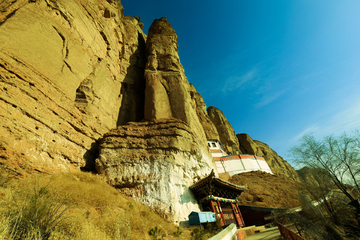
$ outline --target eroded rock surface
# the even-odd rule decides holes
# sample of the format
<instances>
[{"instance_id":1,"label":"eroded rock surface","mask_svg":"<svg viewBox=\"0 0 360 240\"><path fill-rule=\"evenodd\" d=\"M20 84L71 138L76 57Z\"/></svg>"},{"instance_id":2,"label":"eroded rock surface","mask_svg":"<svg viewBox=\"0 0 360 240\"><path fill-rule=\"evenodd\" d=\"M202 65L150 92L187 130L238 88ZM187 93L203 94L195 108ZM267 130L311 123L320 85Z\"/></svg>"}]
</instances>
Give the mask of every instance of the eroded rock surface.
<instances>
[{"instance_id":1,"label":"eroded rock surface","mask_svg":"<svg viewBox=\"0 0 360 240\"><path fill-rule=\"evenodd\" d=\"M44 172L65 171L82 167L93 169L93 161L97 156L96 142L102 135L118 125L131 121L137 121L143 118L145 80L142 73L146 62L145 43L146 37L137 18L123 17L123 8L119 1L93 0L46 0L30 1L24 0L0 2L0 136L21 155L24 161Z\"/></svg>"},{"instance_id":2,"label":"eroded rock surface","mask_svg":"<svg viewBox=\"0 0 360 240\"><path fill-rule=\"evenodd\" d=\"M98 172L106 176L110 184L117 188L122 192L133 197L146 204L163 215L166 219L178 223L187 220L188 214L192 211L200 211L197 202L188 187L200 179L208 175L214 167L212 158L208 154L207 150L198 147L197 139L192 130L185 122L177 119L161 119L148 122L130 123L112 130L105 135L100 145L100 155L96 162L96 167Z\"/></svg>"},{"instance_id":3,"label":"eroded rock surface","mask_svg":"<svg viewBox=\"0 0 360 240\"><path fill-rule=\"evenodd\" d=\"M220 138L217 130L216 127L209 117L208 113L207 112L207 107L201 95L200 95L192 84L190 84L191 89L190 93L191 95L194 100L196 108L196 112L204 131L207 139L215 139L219 140Z\"/></svg>"},{"instance_id":4,"label":"eroded rock surface","mask_svg":"<svg viewBox=\"0 0 360 240\"><path fill-rule=\"evenodd\" d=\"M159 119L167 119L174 118L179 119L187 123L195 134L197 135L200 143L206 146L206 137L204 131L196 113L196 106L190 93L191 87L186 77L178 55L178 43L176 33L165 17L154 21L150 27L146 47L148 54L148 60L145 71L146 86L145 93L145 119L149 121Z\"/></svg>"},{"instance_id":5,"label":"eroded rock surface","mask_svg":"<svg viewBox=\"0 0 360 240\"><path fill-rule=\"evenodd\" d=\"M209 174L215 165L208 148L205 134L196 112L196 103L193 89L187 80L178 55L177 44L177 36L174 30L164 17L154 21L150 28L146 44L146 48L149 55L145 70L146 87L145 92L145 108L144 113L146 121L124 125L112 130L105 135L100 145L100 155L96 162L96 168L99 173L105 175L111 185L117 188L122 192L131 196L146 204L163 215L169 220L178 223L186 221L191 211L199 211L198 203L187 187Z\"/></svg>"},{"instance_id":6,"label":"eroded rock surface","mask_svg":"<svg viewBox=\"0 0 360 240\"><path fill-rule=\"evenodd\" d=\"M240 148L239 147L239 143L234 130L232 126L222 112L222 111L212 106L210 106L207 110L210 118L216 128L220 138L220 141L223 145L225 152L236 155L237 154L241 154Z\"/></svg>"},{"instance_id":7,"label":"eroded rock surface","mask_svg":"<svg viewBox=\"0 0 360 240\"><path fill-rule=\"evenodd\" d=\"M237 138L239 139L240 147L241 151L245 154L255 155L264 157L268 164L273 174L284 178L288 178L299 182L303 182L300 176L293 167L266 144L262 142L253 139L245 133L242 134L237 134Z\"/></svg>"}]
</instances>

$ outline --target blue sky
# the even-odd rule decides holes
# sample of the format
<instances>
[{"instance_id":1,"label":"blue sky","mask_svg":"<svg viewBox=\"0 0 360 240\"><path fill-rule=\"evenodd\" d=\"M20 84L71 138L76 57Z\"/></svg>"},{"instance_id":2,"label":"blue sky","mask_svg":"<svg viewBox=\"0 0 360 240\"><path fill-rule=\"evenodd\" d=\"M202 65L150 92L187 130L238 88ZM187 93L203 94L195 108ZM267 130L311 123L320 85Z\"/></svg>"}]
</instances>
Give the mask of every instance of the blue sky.
<instances>
[{"instance_id":1,"label":"blue sky","mask_svg":"<svg viewBox=\"0 0 360 240\"><path fill-rule=\"evenodd\" d=\"M304 133L312 133L319 138L331 134L338 134L360 128L360 1L354 0L236 0L216 1L186 0L180 1L158 0L149 1L141 0L122 0L126 15L140 16L146 33L154 19L166 17L178 34L180 59L188 79L203 97L208 106L214 106L222 110L237 133L247 133L254 139L266 143L288 161L288 151Z\"/></svg>"}]
</instances>

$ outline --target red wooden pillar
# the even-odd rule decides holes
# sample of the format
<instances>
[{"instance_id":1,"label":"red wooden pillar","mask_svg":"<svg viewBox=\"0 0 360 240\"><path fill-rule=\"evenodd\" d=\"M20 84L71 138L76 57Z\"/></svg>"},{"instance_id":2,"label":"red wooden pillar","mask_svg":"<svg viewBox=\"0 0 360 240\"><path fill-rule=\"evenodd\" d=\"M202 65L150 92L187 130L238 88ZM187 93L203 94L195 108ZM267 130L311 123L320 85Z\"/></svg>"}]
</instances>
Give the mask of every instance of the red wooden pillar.
<instances>
[{"instance_id":1,"label":"red wooden pillar","mask_svg":"<svg viewBox=\"0 0 360 240\"><path fill-rule=\"evenodd\" d=\"M243 218L242 220L241 212L239 210L239 208L238 208L236 203L231 203L231 206L236 220L238 228L243 227L244 225Z\"/></svg>"},{"instance_id":2,"label":"red wooden pillar","mask_svg":"<svg viewBox=\"0 0 360 240\"><path fill-rule=\"evenodd\" d=\"M226 224L222 209L219 201L216 201L220 211L221 217L223 221L223 225L222 223L223 226Z\"/></svg>"},{"instance_id":3,"label":"red wooden pillar","mask_svg":"<svg viewBox=\"0 0 360 240\"><path fill-rule=\"evenodd\" d=\"M245 226L245 222L244 221L239 207L237 203L235 203L235 206L238 210L240 219L242 226L241 227Z\"/></svg>"},{"instance_id":4,"label":"red wooden pillar","mask_svg":"<svg viewBox=\"0 0 360 240\"><path fill-rule=\"evenodd\" d=\"M215 213L217 218L219 218L222 226L225 225L225 221L223 217L221 210L220 212L221 207L219 210L219 206L217 201L215 202L212 200L210 200L210 204L211 210Z\"/></svg>"}]
</instances>

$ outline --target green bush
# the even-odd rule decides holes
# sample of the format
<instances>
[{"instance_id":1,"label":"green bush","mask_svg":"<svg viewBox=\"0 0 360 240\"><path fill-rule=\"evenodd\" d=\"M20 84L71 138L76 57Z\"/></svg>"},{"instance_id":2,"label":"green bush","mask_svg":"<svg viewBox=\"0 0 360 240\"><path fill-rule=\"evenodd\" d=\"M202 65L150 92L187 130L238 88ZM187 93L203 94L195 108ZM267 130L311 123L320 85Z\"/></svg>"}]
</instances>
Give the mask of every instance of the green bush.
<instances>
[{"instance_id":1,"label":"green bush","mask_svg":"<svg viewBox=\"0 0 360 240\"><path fill-rule=\"evenodd\" d=\"M156 225L155 227L149 230L148 234L155 240L162 240L164 236L163 230L162 229L157 227Z\"/></svg>"}]
</instances>

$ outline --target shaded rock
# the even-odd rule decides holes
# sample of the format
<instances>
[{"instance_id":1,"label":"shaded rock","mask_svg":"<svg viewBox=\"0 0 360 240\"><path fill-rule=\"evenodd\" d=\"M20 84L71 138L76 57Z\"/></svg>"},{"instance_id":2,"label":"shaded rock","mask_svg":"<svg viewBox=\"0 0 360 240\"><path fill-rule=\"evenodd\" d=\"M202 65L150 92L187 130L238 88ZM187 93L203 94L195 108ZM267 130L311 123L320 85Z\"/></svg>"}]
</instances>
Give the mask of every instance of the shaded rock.
<instances>
[{"instance_id":1,"label":"shaded rock","mask_svg":"<svg viewBox=\"0 0 360 240\"><path fill-rule=\"evenodd\" d=\"M244 153L252 155L261 156L261 154L263 154L258 147L251 137L247 134L243 133L244 134L238 134L236 135L238 139L241 152Z\"/></svg>"},{"instance_id":2,"label":"shaded rock","mask_svg":"<svg viewBox=\"0 0 360 240\"><path fill-rule=\"evenodd\" d=\"M298 182L302 182L301 178L294 168L286 161L281 157L272 149L266 144L256 140L252 140L252 138L245 133L241 134L236 134L240 144L240 148L244 154L249 154L264 157L268 164L273 174L284 178L288 178Z\"/></svg>"},{"instance_id":3,"label":"shaded rock","mask_svg":"<svg viewBox=\"0 0 360 240\"><path fill-rule=\"evenodd\" d=\"M196 141L197 138L186 123L177 119L162 119L149 122L130 123L112 130L106 134L100 144L100 155L96 162L96 168L99 173L105 175L111 185L117 188L123 193L131 196L137 199L163 215L170 221L178 222L186 220L190 211L200 211L196 200L187 187L209 174L214 167L212 158L208 155L207 150L202 150L198 145Z\"/></svg>"},{"instance_id":4,"label":"shaded rock","mask_svg":"<svg viewBox=\"0 0 360 240\"><path fill-rule=\"evenodd\" d=\"M207 110L210 118L216 128L220 138L220 141L223 145L224 150L229 154L241 154L241 152L239 146L239 142L237 138L234 130L222 112L222 111L214 107L210 106Z\"/></svg>"}]
</instances>

